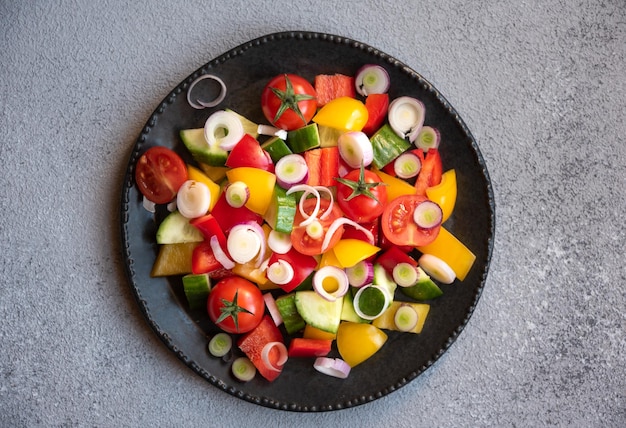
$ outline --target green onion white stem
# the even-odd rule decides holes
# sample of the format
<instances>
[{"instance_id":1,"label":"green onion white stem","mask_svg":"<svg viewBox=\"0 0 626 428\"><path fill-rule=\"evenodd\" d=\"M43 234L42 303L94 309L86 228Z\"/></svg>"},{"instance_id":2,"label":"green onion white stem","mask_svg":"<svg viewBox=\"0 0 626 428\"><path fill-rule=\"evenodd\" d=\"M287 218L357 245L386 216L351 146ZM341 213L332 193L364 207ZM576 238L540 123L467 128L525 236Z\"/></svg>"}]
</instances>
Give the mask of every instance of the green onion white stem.
<instances>
[{"instance_id":1,"label":"green onion white stem","mask_svg":"<svg viewBox=\"0 0 626 428\"><path fill-rule=\"evenodd\" d=\"M204 130L205 138L209 146L213 147L217 146L224 150L231 151L244 135L244 130L243 125L236 113L230 111L220 110L212 114L205 123Z\"/></svg>"},{"instance_id":2,"label":"green onion white stem","mask_svg":"<svg viewBox=\"0 0 626 428\"><path fill-rule=\"evenodd\" d=\"M211 200L211 196L209 188L203 183L193 180L186 180L178 191L176 202L177 208L184 217L191 219L199 217L207 213L209 209Z\"/></svg>"},{"instance_id":3,"label":"green onion white stem","mask_svg":"<svg viewBox=\"0 0 626 428\"><path fill-rule=\"evenodd\" d=\"M450 284L455 281L456 275L453 269L443 260L431 254L423 254L418 261L419 266L433 279L444 284Z\"/></svg>"}]
</instances>

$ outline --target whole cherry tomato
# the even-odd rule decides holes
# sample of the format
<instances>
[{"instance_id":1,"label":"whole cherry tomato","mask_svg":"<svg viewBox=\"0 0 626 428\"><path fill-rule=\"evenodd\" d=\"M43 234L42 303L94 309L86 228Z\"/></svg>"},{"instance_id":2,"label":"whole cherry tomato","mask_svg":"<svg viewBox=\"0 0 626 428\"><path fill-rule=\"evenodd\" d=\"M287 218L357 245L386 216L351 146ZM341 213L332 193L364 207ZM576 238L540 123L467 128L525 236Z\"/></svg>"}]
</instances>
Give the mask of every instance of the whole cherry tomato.
<instances>
[{"instance_id":1,"label":"whole cherry tomato","mask_svg":"<svg viewBox=\"0 0 626 428\"><path fill-rule=\"evenodd\" d=\"M316 92L312 85L305 79L301 76L290 74L282 74L275 77L269 81L263 90L261 97L261 104L262 110L267 120L275 126L288 131L302 127L309 123L316 112L317 107Z\"/></svg>"},{"instance_id":2,"label":"whole cherry tomato","mask_svg":"<svg viewBox=\"0 0 626 428\"><path fill-rule=\"evenodd\" d=\"M265 303L261 291L255 284L250 281L240 277L233 276L222 280L214 286L209 295L207 302L207 308L210 319L220 328L226 332L231 333L244 333L253 330L261 321L264 315L265 307Z\"/></svg>"},{"instance_id":3,"label":"whole cherry tomato","mask_svg":"<svg viewBox=\"0 0 626 428\"><path fill-rule=\"evenodd\" d=\"M337 202L346 216L357 223L369 223L373 221L381 215L387 203L387 194L386 187L377 174L369 170L365 170L363 166L358 170L352 170L342 178L337 178Z\"/></svg>"}]
</instances>

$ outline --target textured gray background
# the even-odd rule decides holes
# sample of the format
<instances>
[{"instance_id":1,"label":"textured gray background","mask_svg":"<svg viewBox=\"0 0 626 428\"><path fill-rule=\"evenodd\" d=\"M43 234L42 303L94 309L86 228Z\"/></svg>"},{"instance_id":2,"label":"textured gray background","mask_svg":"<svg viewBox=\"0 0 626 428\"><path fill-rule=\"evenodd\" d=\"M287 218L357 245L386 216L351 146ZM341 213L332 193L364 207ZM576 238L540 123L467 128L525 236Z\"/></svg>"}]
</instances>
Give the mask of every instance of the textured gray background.
<instances>
[{"instance_id":1,"label":"textured gray background","mask_svg":"<svg viewBox=\"0 0 626 428\"><path fill-rule=\"evenodd\" d=\"M5 1L0 2L0 166L0 426L451 426L569 426L618 427L626 423L625 250L626 167L626 5L624 0L590 1L408 1L391 3L378 1L131 1ZM296 414L261 408L220 392L187 368L161 344L142 317L125 278L119 240L119 195L127 159L144 122L170 89L208 60L243 42L271 32L294 29L336 33L371 44L406 63L429 79L458 110L477 140L493 180L497 209L495 248L487 285L474 315L456 343L431 369L403 389L365 406L332 413Z\"/></svg>"}]
</instances>

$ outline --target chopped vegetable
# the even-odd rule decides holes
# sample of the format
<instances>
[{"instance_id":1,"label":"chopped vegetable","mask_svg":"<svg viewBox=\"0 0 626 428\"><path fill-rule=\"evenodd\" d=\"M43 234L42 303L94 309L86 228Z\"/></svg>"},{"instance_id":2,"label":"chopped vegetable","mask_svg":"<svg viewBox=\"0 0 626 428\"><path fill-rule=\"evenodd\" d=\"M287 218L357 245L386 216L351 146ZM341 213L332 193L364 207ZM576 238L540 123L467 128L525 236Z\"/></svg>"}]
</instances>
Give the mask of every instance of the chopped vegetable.
<instances>
[{"instance_id":1,"label":"chopped vegetable","mask_svg":"<svg viewBox=\"0 0 626 428\"><path fill-rule=\"evenodd\" d=\"M367 284L371 283L373 276L373 265L370 261L363 260L355 265L346 269L346 273L348 277L350 285L354 287L359 288Z\"/></svg>"},{"instance_id":2,"label":"chopped vegetable","mask_svg":"<svg viewBox=\"0 0 626 428\"><path fill-rule=\"evenodd\" d=\"M194 80L189 86L187 92L187 100L191 107L197 109L201 109L214 107L220 104L224 100L227 91L226 86L223 80L217 76L210 74L204 74ZM202 101L197 98L194 102L191 95L192 91L198 83L202 81L209 79L215 81L220 85L220 92L213 100L209 101Z\"/></svg>"},{"instance_id":3,"label":"chopped vegetable","mask_svg":"<svg viewBox=\"0 0 626 428\"><path fill-rule=\"evenodd\" d=\"M419 318L417 311L410 305L401 305L396 311L394 315L394 322L397 330L401 331L406 332L410 331L414 329L418 322Z\"/></svg>"},{"instance_id":4,"label":"chopped vegetable","mask_svg":"<svg viewBox=\"0 0 626 428\"><path fill-rule=\"evenodd\" d=\"M234 376L239 380L243 382L247 382L255 378L256 373L256 369L252 362L248 358L244 357L239 357L234 360L231 367L231 370Z\"/></svg>"},{"instance_id":5,"label":"chopped vegetable","mask_svg":"<svg viewBox=\"0 0 626 428\"><path fill-rule=\"evenodd\" d=\"M316 271L313 277L313 288L320 296L329 301L334 301L343 297L349 291L349 283L348 278L344 270L334 266L325 266Z\"/></svg>"},{"instance_id":6,"label":"chopped vegetable","mask_svg":"<svg viewBox=\"0 0 626 428\"><path fill-rule=\"evenodd\" d=\"M441 138L440 133L437 129L430 126L422 126L422 127L416 138L414 142L415 146L421 149L425 152L432 148L438 148Z\"/></svg>"},{"instance_id":7,"label":"chopped vegetable","mask_svg":"<svg viewBox=\"0 0 626 428\"><path fill-rule=\"evenodd\" d=\"M230 335L223 332L219 332L212 337L208 344L208 350L211 355L217 357L223 357L231 351L232 347L232 339Z\"/></svg>"},{"instance_id":8,"label":"chopped vegetable","mask_svg":"<svg viewBox=\"0 0 626 428\"><path fill-rule=\"evenodd\" d=\"M402 96L393 100L389 105L388 116L389 123L391 127L397 135L404 139L408 139L410 142L414 142L420 131L424 122L425 116L425 108L422 102L414 98L406 96Z\"/></svg>"},{"instance_id":9,"label":"chopped vegetable","mask_svg":"<svg viewBox=\"0 0 626 428\"><path fill-rule=\"evenodd\" d=\"M299 154L290 154L285 156L284 156L276 163L275 172L278 185L286 189L288 189L294 185L306 183L309 173L307 163L304 157Z\"/></svg>"},{"instance_id":10,"label":"chopped vegetable","mask_svg":"<svg viewBox=\"0 0 626 428\"><path fill-rule=\"evenodd\" d=\"M242 123L235 113L222 110L212 113L205 123L204 130L204 134L207 144L211 147L218 147L223 150L230 151L241 139L245 135Z\"/></svg>"},{"instance_id":11,"label":"chopped vegetable","mask_svg":"<svg viewBox=\"0 0 626 428\"><path fill-rule=\"evenodd\" d=\"M351 167L356 169L362 165L366 167L370 165L373 159L373 150L371 142L365 133L353 131L354 132L347 132L341 135L338 140L338 146L339 152L343 160Z\"/></svg>"},{"instance_id":12,"label":"chopped vegetable","mask_svg":"<svg viewBox=\"0 0 626 428\"><path fill-rule=\"evenodd\" d=\"M226 199L229 205L235 208L240 208L244 206L247 202L250 195L250 191L246 183L241 181L237 181L232 183L228 184L225 191Z\"/></svg>"},{"instance_id":13,"label":"chopped vegetable","mask_svg":"<svg viewBox=\"0 0 626 428\"><path fill-rule=\"evenodd\" d=\"M421 268L435 280L445 284L451 284L456 277L454 270L443 260L431 254L424 254L419 258L418 262Z\"/></svg>"},{"instance_id":14,"label":"chopped vegetable","mask_svg":"<svg viewBox=\"0 0 626 428\"><path fill-rule=\"evenodd\" d=\"M356 90L360 95L365 96L372 94L384 94L389 90L390 84L390 80L388 72L382 66L373 64L368 64L363 66L357 71L355 81Z\"/></svg>"},{"instance_id":15,"label":"chopped vegetable","mask_svg":"<svg viewBox=\"0 0 626 428\"><path fill-rule=\"evenodd\" d=\"M351 366L344 361L338 358L319 357L315 359L314 367L318 372L334 377L338 378L343 379L347 378L351 370Z\"/></svg>"}]
</instances>

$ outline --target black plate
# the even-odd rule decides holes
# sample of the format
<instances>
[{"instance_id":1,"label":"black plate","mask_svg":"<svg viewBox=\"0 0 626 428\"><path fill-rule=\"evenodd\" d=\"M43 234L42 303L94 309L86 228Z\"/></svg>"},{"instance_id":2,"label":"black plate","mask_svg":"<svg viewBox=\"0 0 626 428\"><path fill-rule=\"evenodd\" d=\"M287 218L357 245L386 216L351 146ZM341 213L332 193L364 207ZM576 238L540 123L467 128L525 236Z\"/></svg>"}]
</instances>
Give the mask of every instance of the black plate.
<instances>
[{"instance_id":1,"label":"black plate","mask_svg":"<svg viewBox=\"0 0 626 428\"><path fill-rule=\"evenodd\" d=\"M266 407L295 411L326 411L361 405L388 394L405 385L433 364L451 345L467 323L476 305L485 282L493 245L495 208L493 194L486 167L475 140L455 110L430 83L403 63L368 45L339 36L306 32L283 32L262 37L239 46L204 65L172 90L149 119L136 143L129 162L123 189L121 209L123 250L131 286L142 311L156 334L188 367L217 387L237 397ZM348 379L340 380L316 372L309 360L290 360L279 378L271 384L259 377L249 383L238 383L229 372L230 365L212 357L206 352L207 336L216 331L205 314L188 311L179 278L151 278L150 273L157 251L155 233L158 220L142 207L142 198L134 183L134 165L141 153L151 146L162 145L175 149L187 160L191 160L178 136L180 129L202 127L211 110L196 110L187 105L186 90L192 81L204 73L219 75L226 84L229 93L219 109L228 107L259 123L266 123L260 108L261 89L272 76L287 72L299 74L310 80L317 74L341 73L352 75L365 63L376 63L386 67L391 77L390 100L404 94L423 100L426 107L426 123L439 129L442 136L441 153L445 169L456 168L459 189L456 209L445 226L476 254L476 261L465 281L442 287L445 295L433 302L422 335L389 332L389 340L375 356L353 369Z\"/></svg>"}]
</instances>

